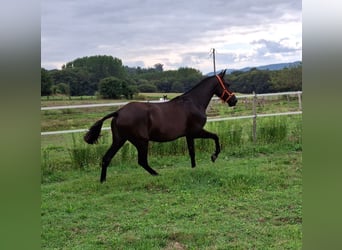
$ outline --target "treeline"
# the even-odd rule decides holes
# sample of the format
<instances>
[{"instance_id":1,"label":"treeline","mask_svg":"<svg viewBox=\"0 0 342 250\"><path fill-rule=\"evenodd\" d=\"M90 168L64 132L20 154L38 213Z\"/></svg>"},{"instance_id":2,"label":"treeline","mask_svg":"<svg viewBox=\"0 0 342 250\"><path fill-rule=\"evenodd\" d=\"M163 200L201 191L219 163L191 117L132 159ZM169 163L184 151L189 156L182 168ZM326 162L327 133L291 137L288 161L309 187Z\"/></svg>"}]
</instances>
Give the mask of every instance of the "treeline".
<instances>
[{"instance_id":1,"label":"treeline","mask_svg":"<svg viewBox=\"0 0 342 250\"><path fill-rule=\"evenodd\" d=\"M302 90L302 66L301 64L297 66L289 68L285 68L281 70L260 70L253 68L246 72L239 71L235 71L230 74L226 75L226 77L231 84L231 88L236 92L249 94L253 92L258 93L267 93L289 91L297 91Z\"/></svg>"},{"instance_id":2,"label":"treeline","mask_svg":"<svg viewBox=\"0 0 342 250\"><path fill-rule=\"evenodd\" d=\"M162 64L158 63L152 68L130 67L123 65L120 59L104 55L79 58L63 65L61 70L56 69L52 70L41 69L41 95L46 96L59 94L73 96L94 95L98 95L104 98L116 99L121 97L132 98L134 94L141 92L159 92L163 93L174 92L184 92L190 89L205 77L199 70L191 68L180 68L177 70L164 70ZM243 93L250 93L254 91L258 93L301 90L302 80L301 74L302 70L301 64L297 67L291 68L286 68L282 70L274 71L252 69L248 72L236 71L226 75L226 79L231 83L231 87L233 91Z\"/></svg>"}]
</instances>

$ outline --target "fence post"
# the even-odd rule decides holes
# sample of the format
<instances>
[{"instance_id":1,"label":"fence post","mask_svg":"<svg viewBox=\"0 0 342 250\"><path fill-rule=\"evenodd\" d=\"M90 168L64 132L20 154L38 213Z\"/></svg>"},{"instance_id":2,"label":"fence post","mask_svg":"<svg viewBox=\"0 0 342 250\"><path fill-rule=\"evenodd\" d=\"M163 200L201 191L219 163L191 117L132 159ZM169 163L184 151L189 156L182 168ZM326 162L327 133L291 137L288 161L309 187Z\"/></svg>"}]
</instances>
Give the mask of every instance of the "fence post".
<instances>
[{"instance_id":1,"label":"fence post","mask_svg":"<svg viewBox=\"0 0 342 250\"><path fill-rule=\"evenodd\" d=\"M257 127L256 120L257 116L256 111L256 106L257 96L254 90L253 93L253 132L252 130L253 136L253 142L256 143L256 125Z\"/></svg>"},{"instance_id":2,"label":"fence post","mask_svg":"<svg viewBox=\"0 0 342 250\"><path fill-rule=\"evenodd\" d=\"M302 109L302 105L301 94L302 93L298 92L298 96L299 108L300 112Z\"/></svg>"}]
</instances>

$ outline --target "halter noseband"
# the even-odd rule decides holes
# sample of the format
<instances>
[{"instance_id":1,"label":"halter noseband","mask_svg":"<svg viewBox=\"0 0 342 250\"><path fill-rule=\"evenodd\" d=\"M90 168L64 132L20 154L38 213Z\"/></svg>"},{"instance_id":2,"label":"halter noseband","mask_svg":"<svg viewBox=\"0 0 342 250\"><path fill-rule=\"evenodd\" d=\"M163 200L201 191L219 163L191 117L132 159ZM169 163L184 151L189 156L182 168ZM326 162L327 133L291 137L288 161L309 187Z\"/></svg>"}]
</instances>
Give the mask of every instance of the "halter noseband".
<instances>
[{"instance_id":1,"label":"halter noseband","mask_svg":"<svg viewBox=\"0 0 342 250\"><path fill-rule=\"evenodd\" d=\"M229 99L233 96L234 96L234 93L229 91L225 86L221 78L217 75L216 76L216 77L218 80L223 90L222 95L221 94L220 99L224 102L228 102ZM227 94L227 98L225 99L224 100L224 95Z\"/></svg>"}]
</instances>

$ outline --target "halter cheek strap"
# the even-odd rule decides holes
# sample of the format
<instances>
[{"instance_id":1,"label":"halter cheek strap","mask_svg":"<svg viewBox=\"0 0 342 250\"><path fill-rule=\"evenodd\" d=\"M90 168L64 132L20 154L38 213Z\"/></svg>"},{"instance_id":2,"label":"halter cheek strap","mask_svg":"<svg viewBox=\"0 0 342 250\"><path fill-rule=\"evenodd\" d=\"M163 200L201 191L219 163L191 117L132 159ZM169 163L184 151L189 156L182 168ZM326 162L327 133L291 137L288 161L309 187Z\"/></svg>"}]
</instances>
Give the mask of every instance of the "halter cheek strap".
<instances>
[{"instance_id":1,"label":"halter cheek strap","mask_svg":"<svg viewBox=\"0 0 342 250\"><path fill-rule=\"evenodd\" d=\"M216 76L216 77L218 80L223 90L222 94L220 98L223 102L228 102L229 99L233 96L234 96L234 93L229 91L225 86L221 78L217 75ZM227 98L225 100L224 95L227 94Z\"/></svg>"}]
</instances>

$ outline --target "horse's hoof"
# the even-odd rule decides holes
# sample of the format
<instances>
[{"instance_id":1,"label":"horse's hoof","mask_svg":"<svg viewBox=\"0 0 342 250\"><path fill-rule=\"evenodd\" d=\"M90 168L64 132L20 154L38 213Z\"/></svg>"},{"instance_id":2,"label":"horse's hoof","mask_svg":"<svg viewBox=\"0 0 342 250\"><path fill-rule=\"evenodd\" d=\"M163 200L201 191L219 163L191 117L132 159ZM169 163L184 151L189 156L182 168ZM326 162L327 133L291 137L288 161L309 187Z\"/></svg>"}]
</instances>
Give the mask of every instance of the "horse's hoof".
<instances>
[{"instance_id":1,"label":"horse's hoof","mask_svg":"<svg viewBox=\"0 0 342 250\"><path fill-rule=\"evenodd\" d=\"M214 153L211 157L212 162L216 162L214 161L218 158L217 157Z\"/></svg>"}]
</instances>

